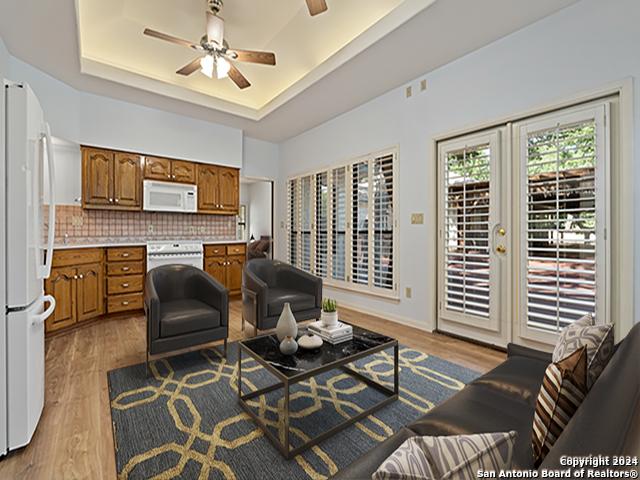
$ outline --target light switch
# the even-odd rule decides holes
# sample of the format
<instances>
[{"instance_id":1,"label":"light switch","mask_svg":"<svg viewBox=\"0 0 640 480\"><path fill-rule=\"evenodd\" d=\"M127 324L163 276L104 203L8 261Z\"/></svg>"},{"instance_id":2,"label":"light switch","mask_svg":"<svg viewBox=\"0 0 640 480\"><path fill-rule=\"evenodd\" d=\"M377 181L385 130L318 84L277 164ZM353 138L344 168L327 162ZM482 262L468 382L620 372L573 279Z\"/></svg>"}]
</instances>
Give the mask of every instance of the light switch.
<instances>
[{"instance_id":1,"label":"light switch","mask_svg":"<svg viewBox=\"0 0 640 480\"><path fill-rule=\"evenodd\" d=\"M427 87L427 83L426 79L422 79L420 83L420 89L421 91L425 91Z\"/></svg>"},{"instance_id":2,"label":"light switch","mask_svg":"<svg viewBox=\"0 0 640 480\"><path fill-rule=\"evenodd\" d=\"M406 287L405 290L405 294L406 298L412 298L412 288L410 287Z\"/></svg>"},{"instance_id":3,"label":"light switch","mask_svg":"<svg viewBox=\"0 0 640 480\"><path fill-rule=\"evenodd\" d=\"M421 225L424 224L424 214L422 213L412 213L411 216L411 224L417 225Z\"/></svg>"},{"instance_id":4,"label":"light switch","mask_svg":"<svg viewBox=\"0 0 640 480\"><path fill-rule=\"evenodd\" d=\"M412 88L411 86L407 86L405 90L405 94L407 98L410 98L412 95Z\"/></svg>"}]
</instances>

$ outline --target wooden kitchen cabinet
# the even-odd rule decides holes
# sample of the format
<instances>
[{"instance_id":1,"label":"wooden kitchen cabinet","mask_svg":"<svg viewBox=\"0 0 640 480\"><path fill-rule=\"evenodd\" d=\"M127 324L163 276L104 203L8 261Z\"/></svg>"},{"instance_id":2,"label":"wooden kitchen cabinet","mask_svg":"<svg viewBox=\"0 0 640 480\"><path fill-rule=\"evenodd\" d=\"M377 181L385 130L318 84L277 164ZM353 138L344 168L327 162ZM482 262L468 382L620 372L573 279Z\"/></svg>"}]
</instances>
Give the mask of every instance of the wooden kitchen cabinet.
<instances>
[{"instance_id":1,"label":"wooden kitchen cabinet","mask_svg":"<svg viewBox=\"0 0 640 480\"><path fill-rule=\"evenodd\" d=\"M242 244L230 244L228 245L205 245L205 271L229 290L229 295L237 295L241 293L242 281L242 271L244 266L246 255L246 245Z\"/></svg>"},{"instance_id":2,"label":"wooden kitchen cabinet","mask_svg":"<svg viewBox=\"0 0 640 480\"><path fill-rule=\"evenodd\" d=\"M198 211L205 213L213 213L230 215L234 215L238 213L239 205L239 169L210 165L198 164Z\"/></svg>"},{"instance_id":3,"label":"wooden kitchen cabinet","mask_svg":"<svg viewBox=\"0 0 640 480\"><path fill-rule=\"evenodd\" d=\"M144 178L156 180L195 184L196 182L196 164L192 162L179 160L172 160L164 158L152 157L145 157Z\"/></svg>"},{"instance_id":4,"label":"wooden kitchen cabinet","mask_svg":"<svg viewBox=\"0 0 640 480\"><path fill-rule=\"evenodd\" d=\"M170 159L146 156L148 157L145 157L144 178L153 180L170 181L171 177L171 163Z\"/></svg>"},{"instance_id":5,"label":"wooden kitchen cabinet","mask_svg":"<svg viewBox=\"0 0 640 480\"><path fill-rule=\"evenodd\" d=\"M77 275L76 269L72 267L66 268L52 268L50 276L45 282L45 291L56 299L56 306L54 311L46 321L45 326L46 332L50 332L71 326L75 324L77 320L76 307L76 285L75 276Z\"/></svg>"},{"instance_id":6,"label":"wooden kitchen cabinet","mask_svg":"<svg viewBox=\"0 0 640 480\"><path fill-rule=\"evenodd\" d=\"M145 276L145 247L112 247L107 249L107 314L118 313L143 309L143 296Z\"/></svg>"},{"instance_id":7,"label":"wooden kitchen cabinet","mask_svg":"<svg viewBox=\"0 0 640 480\"><path fill-rule=\"evenodd\" d=\"M92 319L104 314L104 276L103 249L75 249L73 250L58 250L54 252L53 265L50 277L45 281L45 291L56 298L56 307L52 315L46 320L45 327L47 333L70 327L78 323Z\"/></svg>"},{"instance_id":8,"label":"wooden kitchen cabinet","mask_svg":"<svg viewBox=\"0 0 640 480\"><path fill-rule=\"evenodd\" d=\"M134 154L82 147L82 162L83 208L92 209L141 210L142 206L141 183L141 169L140 156Z\"/></svg>"},{"instance_id":9,"label":"wooden kitchen cabinet","mask_svg":"<svg viewBox=\"0 0 640 480\"><path fill-rule=\"evenodd\" d=\"M114 159L114 201L117 207L128 207L136 209L141 208L142 202L141 194L142 194L140 156L123 153L116 153Z\"/></svg>"},{"instance_id":10,"label":"wooden kitchen cabinet","mask_svg":"<svg viewBox=\"0 0 640 480\"><path fill-rule=\"evenodd\" d=\"M113 167L114 153L109 151L86 148L82 150L82 173L83 195L83 207L111 206L113 195Z\"/></svg>"},{"instance_id":11,"label":"wooden kitchen cabinet","mask_svg":"<svg viewBox=\"0 0 640 480\"><path fill-rule=\"evenodd\" d=\"M104 314L104 296L103 292L104 278L104 268L102 263L96 263L77 267L76 289L77 321L80 322L91 319Z\"/></svg>"}]
</instances>

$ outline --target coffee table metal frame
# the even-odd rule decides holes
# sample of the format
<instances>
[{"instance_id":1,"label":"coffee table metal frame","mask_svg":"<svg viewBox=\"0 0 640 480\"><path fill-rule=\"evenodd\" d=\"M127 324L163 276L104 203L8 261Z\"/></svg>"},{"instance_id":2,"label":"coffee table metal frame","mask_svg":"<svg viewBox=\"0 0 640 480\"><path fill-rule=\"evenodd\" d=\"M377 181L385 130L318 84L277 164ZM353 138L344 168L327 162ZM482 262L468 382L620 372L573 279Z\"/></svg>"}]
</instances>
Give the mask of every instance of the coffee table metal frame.
<instances>
[{"instance_id":1,"label":"coffee table metal frame","mask_svg":"<svg viewBox=\"0 0 640 480\"><path fill-rule=\"evenodd\" d=\"M383 407L398 399L399 386L398 347L398 341L394 339L386 343L316 368L288 377L280 372L248 347L244 345L242 341L238 342L238 374L237 378L238 394L238 402L285 458L290 459L328 438L350 425L364 418ZM385 399L354 416L344 421L315 437L292 449L290 442L290 389L292 385L325 372L334 369L340 369L375 389L388 396ZM284 387L284 410L282 422L282 428L284 428L284 444L279 440L263 421L251 408L246 401L273 391ZM392 347L394 351L394 385L392 389L346 366L348 364ZM255 360L280 381L276 384L248 393L242 393L242 351Z\"/></svg>"}]
</instances>

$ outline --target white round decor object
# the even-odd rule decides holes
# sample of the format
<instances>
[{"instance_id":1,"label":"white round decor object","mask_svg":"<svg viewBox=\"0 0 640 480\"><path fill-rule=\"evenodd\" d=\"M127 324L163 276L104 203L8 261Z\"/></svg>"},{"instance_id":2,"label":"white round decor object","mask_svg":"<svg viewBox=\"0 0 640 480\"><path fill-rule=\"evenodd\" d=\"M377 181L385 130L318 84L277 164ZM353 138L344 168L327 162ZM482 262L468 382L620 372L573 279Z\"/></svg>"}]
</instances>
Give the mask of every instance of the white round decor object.
<instances>
[{"instance_id":1,"label":"white round decor object","mask_svg":"<svg viewBox=\"0 0 640 480\"><path fill-rule=\"evenodd\" d=\"M298 344L300 348L307 349L314 349L318 348L322 346L323 342L322 338L317 335L311 334L306 334L301 336L298 340Z\"/></svg>"}]
</instances>

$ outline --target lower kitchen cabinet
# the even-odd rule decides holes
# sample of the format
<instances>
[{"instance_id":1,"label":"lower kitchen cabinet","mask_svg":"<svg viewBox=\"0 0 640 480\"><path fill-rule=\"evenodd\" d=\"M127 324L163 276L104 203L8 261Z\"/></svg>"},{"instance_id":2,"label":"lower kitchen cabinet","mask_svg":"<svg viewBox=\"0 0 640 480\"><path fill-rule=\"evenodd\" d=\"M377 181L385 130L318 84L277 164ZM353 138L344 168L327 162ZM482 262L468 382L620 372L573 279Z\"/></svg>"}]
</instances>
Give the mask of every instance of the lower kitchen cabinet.
<instances>
[{"instance_id":1,"label":"lower kitchen cabinet","mask_svg":"<svg viewBox=\"0 0 640 480\"><path fill-rule=\"evenodd\" d=\"M246 256L246 246L243 244L231 244L227 245L205 245L205 258L204 263L206 272L228 289L230 295L237 295L241 293L242 281L242 272Z\"/></svg>"},{"instance_id":2,"label":"lower kitchen cabinet","mask_svg":"<svg viewBox=\"0 0 640 480\"><path fill-rule=\"evenodd\" d=\"M56 307L53 313L46 321L45 327L47 333L70 327L78 323L92 319L104 314L104 268L102 260L103 254L102 249L79 249L77 250L63 250L54 252L53 267L49 278L45 283L45 291L56 298Z\"/></svg>"},{"instance_id":3,"label":"lower kitchen cabinet","mask_svg":"<svg viewBox=\"0 0 640 480\"><path fill-rule=\"evenodd\" d=\"M143 295L145 275L145 247L112 247L107 249L107 313L119 313L143 309Z\"/></svg>"}]
</instances>

